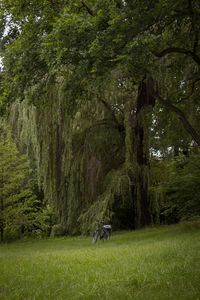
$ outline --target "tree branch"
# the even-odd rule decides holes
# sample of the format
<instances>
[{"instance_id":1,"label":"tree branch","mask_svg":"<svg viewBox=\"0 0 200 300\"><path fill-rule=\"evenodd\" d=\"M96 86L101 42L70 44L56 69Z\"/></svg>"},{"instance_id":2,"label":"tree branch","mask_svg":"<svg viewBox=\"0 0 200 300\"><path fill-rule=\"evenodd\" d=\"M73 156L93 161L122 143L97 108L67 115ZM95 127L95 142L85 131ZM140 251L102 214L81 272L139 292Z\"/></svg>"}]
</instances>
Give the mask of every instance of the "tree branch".
<instances>
[{"instance_id":1,"label":"tree branch","mask_svg":"<svg viewBox=\"0 0 200 300\"><path fill-rule=\"evenodd\" d=\"M118 128L119 132L124 132L125 129L123 124L120 123L117 118L111 107L105 100L101 99L98 100L103 104L106 109L110 114L114 123L115 123L117 128Z\"/></svg>"},{"instance_id":2,"label":"tree branch","mask_svg":"<svg viewBox=\"0 0 200 300\"><path fill-rule=\"evenodd\" d=\"M162 106L163 106L169 110L177 114L177 115L179 119L182 123L186 131L191 135L193 139L197 144L199 147L200 145L200 136L192 126L186 117L182 110L181 110L172 104L167 100L162 98L163 97L158 96L158 100Z\"/></svg>"},{"instance_id":3,"label":"tree branch","mask_svg":"<svg viewBox=\"0 0 200 300\"><path fill-rule=\"evenodd\" d=\"M91 8L82 0L81 2L83 7L85 8L90 15L94 17L95 15Z\"/></svg>"},{"instance_id":4,"label":"tree branch","mask_svg":"<svg viewBox=\"0 0 200 300\"><path fill-rule=\"evenodd\" d=\"M180 103L184 100L186 100L192 96L194 92L196 83L200 81L200 78L198 78L193 82L192 83L191 90L189 94L187 96L183 97L175 102Z\"/></svg>"},{"instance_id":5,"label":"tree branch","mask_svg":"<svg viewBox=\"0 0 200 300\"><path fill-rule=\"evenodd\" d=\"M153 52L154 55L158 57L163 57L169 54L174 53L180 54L184 54L190 57L200 66L200 57L194 52L183 48L175 47L169 47L158 53L157 52Z\"/></svg>"}]
</instances>

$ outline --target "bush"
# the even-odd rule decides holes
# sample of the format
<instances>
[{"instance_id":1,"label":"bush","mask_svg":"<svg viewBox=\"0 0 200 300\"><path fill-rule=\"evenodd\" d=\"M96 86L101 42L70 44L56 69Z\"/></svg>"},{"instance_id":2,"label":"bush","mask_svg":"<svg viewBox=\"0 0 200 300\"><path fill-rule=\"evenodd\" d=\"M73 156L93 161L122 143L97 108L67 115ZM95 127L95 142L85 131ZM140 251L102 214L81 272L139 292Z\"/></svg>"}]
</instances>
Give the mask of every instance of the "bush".
<instances>
[{"instance_id":1,"label":"bush","mask_svg":"<svg viewBox=\"0 0 200 300\"><path fill-rule=\"evenodd\" d=\"M154 168L154 174L153 174L157 181L155 185L152 189L154 198L158 197L157 198L160 214L159 212L160 223L167 224L176 223L183 220L191 220L196 217L200 215L200 188L199 190L200 182L200 155L196 154L188 157L184 156L179 156L169 162L157 162L157 164Z\"/></svg>"}]
</instances>

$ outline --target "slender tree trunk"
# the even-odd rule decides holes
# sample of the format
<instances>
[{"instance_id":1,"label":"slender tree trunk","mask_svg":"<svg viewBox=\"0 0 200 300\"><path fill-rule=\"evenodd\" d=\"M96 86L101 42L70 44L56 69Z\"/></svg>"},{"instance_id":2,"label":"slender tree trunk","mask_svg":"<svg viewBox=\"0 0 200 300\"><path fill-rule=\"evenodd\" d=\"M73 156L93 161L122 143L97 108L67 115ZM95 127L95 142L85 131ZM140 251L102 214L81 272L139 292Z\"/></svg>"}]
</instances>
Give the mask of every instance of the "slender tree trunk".
<instances>
[{"instance_id":1,"label":"slender tree trunk","mask_svg":"<svg viewBox=\"0 0 200 300\"><path fill-rule=\"evenodd\" d=\"M146 109L142 108L140 112L138 112L136 116L135 137L136 164L136 176L135 193L136 191L135 212L136 217L135 220L135 227L138 228L146 226L151 224L150 202L149 191L149 161L148 134L148 130L146 122L147 117L148 113Z\"/></svg>"},{"instance_id":2,"label":"slender tree trunk","mask_svg":"<svg viewBox=\"0 0 200 300\"><path fill-rule=\"evenodd\" d=\"M138 228L150 225L152 222L152 218L150 208L149 178L150 165L149 162L149 129L148 120L151 115L152 108L155 103L155 97L154 82L150 74L146 74L140 84L138 92L136 112L135 133L135 147L136 169L136 178L135 199L136 197L135 206L135 227Z\"/></svg>"},{"instance_id":3,"label":"slender tree trunk","mask_svg":"<svg viewBox=\"0 0 200 300\"><path fill-rule=\"evenodd\" d=\"M3 203L3 199L0 199L0 215L1 213L0 218L0 242L3 242L4 238L4 230L3 215L3 211L4 207Z\"/></svg>"},{"instance_id":4,"label":"slender tree trunk","mask_svg":"<svg viewBox=\"0 0 200 300\"><path fill-rule=\"evenodd\" d=\"M132 108L132 99L130 95L126 98L129 100L125 103L124 118L125 138L125 167L126 173L129 179L130 189L130 198L129 209L131 216L133 216L129 222L131 228L135 229L135 199L135 165L134 144L134 128L133 124L134 124L131 112Z\"/></svg>"}]
</instances>

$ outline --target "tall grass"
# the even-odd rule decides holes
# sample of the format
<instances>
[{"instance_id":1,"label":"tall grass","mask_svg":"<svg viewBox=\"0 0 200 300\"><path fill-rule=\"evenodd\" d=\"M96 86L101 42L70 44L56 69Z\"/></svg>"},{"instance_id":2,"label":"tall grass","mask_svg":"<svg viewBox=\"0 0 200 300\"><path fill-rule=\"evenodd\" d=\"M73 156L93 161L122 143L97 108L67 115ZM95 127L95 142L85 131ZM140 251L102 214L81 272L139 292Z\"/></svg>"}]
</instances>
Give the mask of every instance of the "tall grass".
<instances>
[{"instance_id":1,"label":"tall grass","mask_svg":"<svg viewBox=\"0 0 200 300\"><path fill-rule=\"evenodd\" d=\"M0 246L0 299L4 300L15 299L19 300L48 299L53 300L70 299L124 299L149 299L167 299L194 300L200 299L200 231L198 227L177 225L143 230L132 232L122 232L114 234L110 241L104 242L98 241L96 245L91 244L91 239L82 237L49 239L45 240L22 241L11 244L5 244Z\"/></svg>"}]
</instances>

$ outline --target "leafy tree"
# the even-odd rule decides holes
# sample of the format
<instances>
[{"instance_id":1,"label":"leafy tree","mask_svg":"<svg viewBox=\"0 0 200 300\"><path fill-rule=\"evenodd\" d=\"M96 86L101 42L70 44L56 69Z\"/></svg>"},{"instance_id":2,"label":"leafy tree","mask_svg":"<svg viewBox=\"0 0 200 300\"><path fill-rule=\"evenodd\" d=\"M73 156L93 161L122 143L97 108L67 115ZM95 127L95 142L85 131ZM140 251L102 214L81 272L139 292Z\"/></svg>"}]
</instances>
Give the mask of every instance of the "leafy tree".
<instances>
[{"instance_id":1,"label":"leafy tree","mask_svg":"<svg viewBox=\"0 0 200 300\"><path fill-rule=\"evenodd\" d=\"M25 235L41 234L47 232L48 228L48 219L49 217L48 210L43 209L41 202L32 191L31 183L33 175L30 167L30 163L26 156L20 154L12 140L10 132L8 128L1 119L0 128L0 158L1 156L0 164L0 202L1 206L0 229L0 241L18 238Z\"/></svg>"},{"instance_id":2,"label":"leafy tree","mask_svg":"<svg viewBox=\"0 0 200 300\"><path fill-rule=\"evenodd\" d=\"M172 150L175 154L190 152L194 144L200 145L199 120L199 50L199 2L195 0L159 0L153 1L147 0L137 1L121 0L55 1L43 0L38 4L36 0L29 4L21 0L15 1L1 1L2 25L9 27L9 31L1 37L1 49L4 60L4 69L2 73L2 98L7 102L28 98L42 112L44 94L49 102L54 101L68 108L68 115L60 114L61 121L66 117L71 120L86 106L92 122L87 122L82 118L82 129L77 136L71 127L69 136L78 143L72 143L71 151L75 156L77 147L87 135L88 127L98 125L116 129L123 141L122 149L125 153L124 165L130 167L122 170L130 180L131 190L130 199L134 201L134 216L135 228L151 224L152 218L150 198L150 154L160 155L164 158L169 157ZM44 183L48 182L61 219L75 220L79 210L81 201L77 196L82 189L75 173L83 169L83 154L80 158L78 168L72 158L68 166L67 183L63 182L62 189L60 181L62 170L61 158L59 156L70 143L65 143L61 132L64 121L52 122L47 125L51 128L51 133L46 140L46 150L45 155L49 157L49 165L44 167L46 173ZM103 146L108 144L111 134L103 134L97 139L92 139L97 149L104 140ZM74 203L66 203L64 195L73 189ZM100 102L108 118L99 118L99 106ZM63 103L58 96L59 86L62 86L64 97ZM119 169L119 160L114 166ZM46 198L49 189L45 188ZM73 207L74 213L68 213ZM53 90L57 88L57 95ZM179 121L184 126L180 127ZM52 185L56 186L55 191Z\"/></svg>"},{"instance_id":3,"label":"leafy tree","mask_svg":"<svg viewBox=\"0 0 200 300\"><path fill-rule=\"evenodd\" d=\"M191 154L190 156L180 155L172 159L160 160L154 160L152 163L152 187L151 191L157 206L157 214L158 220L156 221L166 224L175 223L181 221L195 218L200 216L200 195L199 191L200 171L199 165L200 163L200 159L199 154Z\"/></svg>"}]
</instances>

